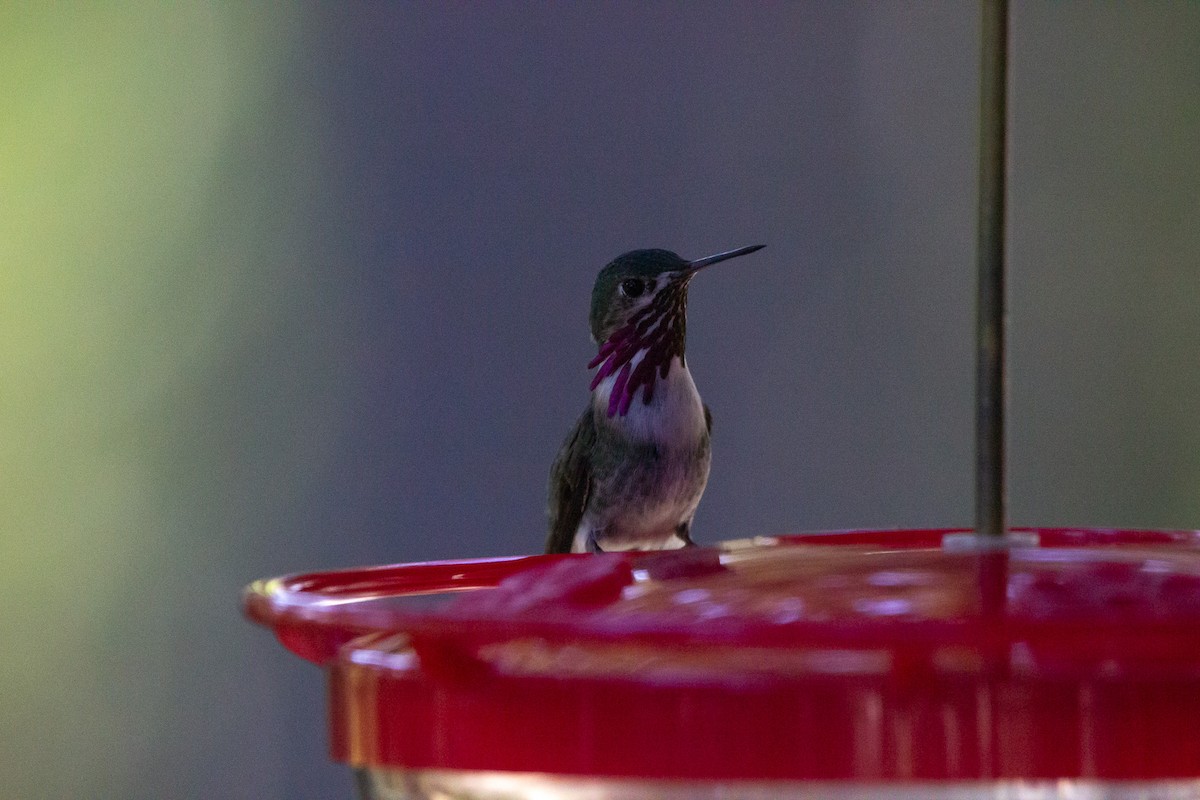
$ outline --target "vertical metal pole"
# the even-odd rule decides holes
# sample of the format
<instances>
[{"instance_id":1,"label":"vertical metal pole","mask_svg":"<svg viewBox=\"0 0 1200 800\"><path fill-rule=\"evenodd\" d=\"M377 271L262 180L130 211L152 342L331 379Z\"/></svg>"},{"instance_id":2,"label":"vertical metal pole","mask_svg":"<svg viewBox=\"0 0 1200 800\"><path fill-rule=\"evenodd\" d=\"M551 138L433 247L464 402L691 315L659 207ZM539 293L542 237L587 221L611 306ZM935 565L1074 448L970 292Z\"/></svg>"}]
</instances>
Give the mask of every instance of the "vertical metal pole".
<instances>
[{"instance_id":1,"label":"vertical metal pole","mask_svg":"<svg viewBox=\"0 0 1200 800\"><path fill-rule=\"evenodd\" d=\"M977 335L976 420L976 533L999 537L1006 531L1005 440L1006 381L1005 376L1005 240L1008 0L982 0L980 101Z\"/></svg>"}]
</instances>

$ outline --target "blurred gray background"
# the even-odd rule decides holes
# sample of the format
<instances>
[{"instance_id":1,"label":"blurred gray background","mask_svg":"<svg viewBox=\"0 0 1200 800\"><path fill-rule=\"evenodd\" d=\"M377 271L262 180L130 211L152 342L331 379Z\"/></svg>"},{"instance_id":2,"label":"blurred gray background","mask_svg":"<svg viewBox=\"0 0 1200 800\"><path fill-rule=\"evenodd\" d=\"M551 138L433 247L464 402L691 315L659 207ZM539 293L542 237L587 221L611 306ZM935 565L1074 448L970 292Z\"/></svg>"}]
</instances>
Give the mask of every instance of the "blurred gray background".
<instances>
[{"instance_id":1,"label":"blurred gray background","mask_svg":"<svg viewBox=\"0 0 1200 800\"><path fill-rule=\"evenodd\" d=\"M2 797L309 798L349 796L349 773L326 759L323 676L239 616L240 587L257 577L351 565L534 552L543 545L545 480L551 458L588 395L587 299L597 269L626 249L663 246L688 257L764 242L764 252L705 273L691 288L688 363L715 417L713 474L694 527L700 541L826 528L966 525L971 523L977 11L971 2L855 3L785 3L140 5L0 10L0 326L3 336L4 533L0 536ZM1011 514L1014 524L1200 527L1200 313L1200 4L1015 3L1011 73Z\"/></svg>"}]
</instances>

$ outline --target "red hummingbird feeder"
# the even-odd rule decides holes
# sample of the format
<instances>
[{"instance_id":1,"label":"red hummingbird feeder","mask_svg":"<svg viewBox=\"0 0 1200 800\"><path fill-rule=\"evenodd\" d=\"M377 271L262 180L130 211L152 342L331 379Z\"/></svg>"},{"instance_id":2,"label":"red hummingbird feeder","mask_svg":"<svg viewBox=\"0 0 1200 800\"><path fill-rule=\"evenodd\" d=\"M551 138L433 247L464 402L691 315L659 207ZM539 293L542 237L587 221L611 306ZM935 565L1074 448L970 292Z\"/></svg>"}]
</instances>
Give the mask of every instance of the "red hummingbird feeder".
<instances>
[{"instance_id":1,"label":"red hummingbird feeder","mask_svg":"<svg viewBox=\"0 0 1200 800\"><path fill-rule=\"evenodd\" d=\"M373 800L483 798L490 800L861 798L1200 798L1200 531L1008 529L1004 517L1004 204L1007 14L1004 0L984 0L982 58L976 519L975 530L898 530L796 535L665 552L556 555L386 566L276 578L250 585L244 597L246 615L271 629L288 649L327 670L331 753L356 771L362 797Z\"/></svg>"},{"instance_id":2,"label":"red hummingbird feeder","mask_svg":"<svg viewBox=\"0 0 1200 800\"><path fill-rule=\"evenodd\" d=\"M912 530L813 534L668 552L530 557L390 566L288 577L256 583L246 592L246 613L275 632L288 649L328 670L331 754L357 770L363 798L498 798L1200 797L1200 532L1029 529L1012 532L1004 548L980 547L976 535L964 531Z\"/></svg>"}]
</instances>

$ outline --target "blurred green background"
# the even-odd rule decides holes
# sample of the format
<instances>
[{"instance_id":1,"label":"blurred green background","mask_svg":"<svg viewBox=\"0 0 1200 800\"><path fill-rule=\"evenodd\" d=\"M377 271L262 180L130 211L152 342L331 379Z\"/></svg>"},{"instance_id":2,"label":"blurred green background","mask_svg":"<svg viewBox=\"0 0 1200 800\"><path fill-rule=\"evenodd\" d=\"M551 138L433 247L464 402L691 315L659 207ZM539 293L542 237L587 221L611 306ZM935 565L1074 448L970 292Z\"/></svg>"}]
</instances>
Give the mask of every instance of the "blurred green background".
<instances>
[{"instance_id":1,"label":"blurred green background","mask_svg":"<svg viewBox=\"0 0 1200 800\"><path fill-rule=\"evenodd\" d=\"M968 524L970 516L977 19L972 3L802 4L159 4L6 4L0 8L0 596L0 797L348 797L348 774L325 759L322 677L239 617L239 589L258 576L360 564L538 551L543 540L544 477L557 446L587 397L586 300L596 269L627 248L661 246L691 257L754 242L770 245L755 261L708 273L692 288L689 363L715 416L714 473L695 525L699 540L820 528ZM1192 4L1015 3L1013 37L1011 234L1011 510L1016 523L1200 528L1200 268L1200 6Z\"/></svg>"}]
</instances>

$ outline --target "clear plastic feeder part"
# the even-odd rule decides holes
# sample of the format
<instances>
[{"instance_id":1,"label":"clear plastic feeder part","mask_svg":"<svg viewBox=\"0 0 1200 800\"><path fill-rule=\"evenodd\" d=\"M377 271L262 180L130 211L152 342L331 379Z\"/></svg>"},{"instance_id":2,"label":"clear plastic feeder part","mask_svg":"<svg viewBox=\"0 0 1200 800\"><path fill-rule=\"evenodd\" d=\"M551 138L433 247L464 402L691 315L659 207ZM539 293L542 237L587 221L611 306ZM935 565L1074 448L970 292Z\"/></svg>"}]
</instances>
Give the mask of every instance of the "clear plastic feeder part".
<instances>
[{"instance_id":1,"label":"clear plastic feeder part","mask_svg":"<svg viewBox=\"0 0 1200 800\"><path fill-rule=\"evenodd\" d=\"M975 546L956 531L920 530L811 534L660 553L547 556L392 566L280 578L256 583L245 593L247 615L274 630L286 647L328 671L331 754L354 769L364 798L589 798L1169 798L1200 798L1200 536L1192 532L1041 529L1019 531L1002 546Z\"/></svg>"}]
</instances>

